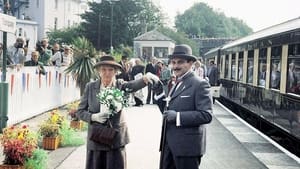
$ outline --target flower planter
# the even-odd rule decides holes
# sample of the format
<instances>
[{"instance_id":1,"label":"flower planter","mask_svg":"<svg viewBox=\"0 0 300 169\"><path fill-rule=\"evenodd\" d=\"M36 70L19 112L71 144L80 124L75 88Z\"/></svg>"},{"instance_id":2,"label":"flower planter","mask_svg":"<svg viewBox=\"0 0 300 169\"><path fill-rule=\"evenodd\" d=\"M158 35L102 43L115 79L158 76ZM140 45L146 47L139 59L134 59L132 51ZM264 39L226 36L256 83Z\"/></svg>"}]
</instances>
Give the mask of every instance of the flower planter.
<instances>
[{"instance_id":1,"label":"flower planter","mask_svg":"<svg viewBox=\"0 0 300 169\"><path fill-rule=\"evenodd\" d=\"M56 137L44 137L43 140L43 149L48 150L54 150L58 148L59 142L59 138L58 136Z\"/></svg>"},{"instance_id":2,"label":"flower planter","mask_svg":"<svg viewBox=\"0 0 300 169\"><path fill-rule=\"evenodd\" d=\"M0 167L0 169L25 169L25 166L21 165L15 165L1 164Z\"/></svg>"},{"instance_id":3,"label":"flower planter","mask_svg":"<svg viewBox=\"0 0 300 169\"><path fill-rule=\"evenodd\" d=\"M81 130L83 126L83 122L79 120L77 121L73 120L70 122L70 126L71 128Z\"/></svg>"}]
</instances>

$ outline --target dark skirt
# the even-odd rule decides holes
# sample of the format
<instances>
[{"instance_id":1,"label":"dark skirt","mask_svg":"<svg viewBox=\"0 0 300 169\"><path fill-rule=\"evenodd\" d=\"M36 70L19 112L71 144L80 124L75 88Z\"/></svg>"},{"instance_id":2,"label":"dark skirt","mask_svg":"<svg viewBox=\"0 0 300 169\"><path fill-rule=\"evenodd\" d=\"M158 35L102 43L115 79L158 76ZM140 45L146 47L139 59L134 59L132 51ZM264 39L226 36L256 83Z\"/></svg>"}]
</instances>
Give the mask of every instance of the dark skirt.
<instances>
[{"instance_id":1,"label":"dark skirt","mask_svg":"<svg viewBox=\"0 0 300 169\"><path fill-rule=\"evenodd\" d=\"M125 146L124 148L116 149L108 151L101 151L89 150L87 151L86 164L86 169L125 169L127 168L126 157L126 153Z\"/></svg>"}]
</instances>

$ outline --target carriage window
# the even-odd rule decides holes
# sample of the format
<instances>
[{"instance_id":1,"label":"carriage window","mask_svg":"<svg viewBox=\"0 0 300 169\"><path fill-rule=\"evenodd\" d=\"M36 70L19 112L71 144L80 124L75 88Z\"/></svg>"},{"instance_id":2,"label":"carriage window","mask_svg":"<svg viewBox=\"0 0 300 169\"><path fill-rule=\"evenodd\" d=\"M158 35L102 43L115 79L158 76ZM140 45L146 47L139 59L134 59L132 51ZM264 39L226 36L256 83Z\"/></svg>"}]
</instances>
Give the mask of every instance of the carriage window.
<instances>
[{"instance_id":1,"label":"carriage window","mask_svg":"<svg viewBox=\"0 0 300 169\"><path fill-rule=\"evenodd\" d=\"M257 78L258 76L258 85L261 86L265 87L266 74L267 64L267 48L264 48L259 50L259 65L258 69L259 68L258 74Z\"/></svg>"},{"instance_id":2,"label":"carriage window","mask_svg":"<svg viewBox=\"0 0 300 169\"><path fill-rule=\"evenodd\" d=\"M287 76L286 90L288 94L289 93L300 94L300 57L299 59L300 53L300 44L292 44L294 45L289 45L288 49L288 64L287 71L288 69Z\"/></svg>"},{"instance_id":3,"label":"carriage window","mask_svg":"<svg viewBox=\"0 0 300 169\"><path fill-rule=\"evenodd\" d=\"M281 50L281 46L279 47L272 47L271 52L271 68L270 83L270 87L274 89L279 89L280 87L280 73L281 65L280 67Z\"/></svg>"},{"instance_id":4,"label":"carriage window","mask_svg":"<svg viewBox=\"0 0 300 169\"><path fill-rule=\"evenodd\" d=\"M253 81L253 74L254 58L254 50L250 50L252 51L248 51L248 57L247 68L248 66L247 75L247 83L252 83Z\"/></svg>"},{"instance_id":5,"label":"carriage window","mask_svg":"<svg viewBox=\"0 0 300 169\"><path fill-rule=\"evenodd\" d=\"M231 79L234 80L236 79L236 54L232 54L231 67Z\"/></svg>"},{"instance_id":6,"label":"carriage window","mask_svg":"<svg viewBox=\"0 0 300 169\"><path fill-rule=\"evenodd\" d=\"M225 78L229 78L229 71L228 68L229 70L228 64L229 66L229 55L226 55L225 58Z\"/></svg>"},{"instance_id":7,"label":"carriage window","mask_svg":"<svg viewBox=\"0 0 300 169\"><path fill-rule=\"evenodd\" d=\"M243 52L239 52L238 57L239 58L238 61L238 81L242 81L243 77L243 65L244 53Z\"/></svg>"}]
</instances>

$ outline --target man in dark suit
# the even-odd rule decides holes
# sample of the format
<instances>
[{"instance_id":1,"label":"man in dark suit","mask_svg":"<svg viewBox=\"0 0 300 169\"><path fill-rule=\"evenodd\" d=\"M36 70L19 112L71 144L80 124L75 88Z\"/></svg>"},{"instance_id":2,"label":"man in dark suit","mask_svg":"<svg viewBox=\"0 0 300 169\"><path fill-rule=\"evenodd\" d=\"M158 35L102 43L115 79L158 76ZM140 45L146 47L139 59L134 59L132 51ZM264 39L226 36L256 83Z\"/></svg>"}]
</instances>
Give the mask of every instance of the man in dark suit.
<instances>
[{"instance_id":1,"label":"man in dark suit","mask_svg":"<svg viewBox=\"0 0 300 169\"><path fill-rule=\"evenodd\" d=\"M37 51L33 51L31 54L31 60L25 62L24 65L25 66L37 66L37 69L38 73L42 74L43 75L47 74L46 73L45 69L44 68L43 63L38 61L39 56L39 52Z\"/></svg>"},{"instance_id":2,"label":"man in dark suit","mask_svg":"<svg viewBox=\"0 0 300 169\"><path fill-rule=\"evenodd\" d=\"M121 73L120 73L115 77L118 79L122 79L126 81L130 81L129 80L128 68L126 64L127 64L128 56L126 55L122 55L121 60L119 63L122 67L121 71L120 69Z\"/></svg>"},{"instance_id":3,"label":"man in dark suit","mask_svg":"<svg viewBox=\"0 0 300 169\"><path fill-rule=\"evenodd\" d=\"M202 155L205 153L206 145L206 133L205 124L211 123L212 117L212 102L209 91L210 85L206 80L201 79L192 72L192 64L196 61L196 57L192 55L192 49L187 45L176 45L173 54L169 56L172 66L173 71L177 79L176 85L174 85L165 99L166 103L165 111L163 112L164 122L162 131L161 144L160 148L161 154L160 169L198 169L200 164ZM161 99L158 94L159 92L155 89L156 94L156 99ZM163 110L161 106L159 110Z\"/></svg>"},{"instance_id":4,"label":"man in dark suit","mask_svg":"<svg viewBox=\"0 0 300 169\"><path fill-rule=\"evenodd\" d=\"M150 61L146 66L145 71L145 73L151 72L149 73L156 74L157 70L156 63L157 63L157 59L154 57L152 57L151 59L151 63ZM155 101L153 98L152 91L151 87L152 89L152 84L149 83L148 86L148 92L146 102L146 104L150 104L151 100L152 97L153 103L154 105Z\"/></svg>"},{"instance_id":5,"label":"man in dark suit","mask_svg":"<svg viewBox=\"0 0 300 169\"><path fill-rule=\"evenodd\" d=\"M218 69L216 65L213 60L211 61L210 62L210 66L208 68L208 72L207 72L208 74L209 82L211 86L217 86L218 84Z\"/></svg>"}]
</instances>

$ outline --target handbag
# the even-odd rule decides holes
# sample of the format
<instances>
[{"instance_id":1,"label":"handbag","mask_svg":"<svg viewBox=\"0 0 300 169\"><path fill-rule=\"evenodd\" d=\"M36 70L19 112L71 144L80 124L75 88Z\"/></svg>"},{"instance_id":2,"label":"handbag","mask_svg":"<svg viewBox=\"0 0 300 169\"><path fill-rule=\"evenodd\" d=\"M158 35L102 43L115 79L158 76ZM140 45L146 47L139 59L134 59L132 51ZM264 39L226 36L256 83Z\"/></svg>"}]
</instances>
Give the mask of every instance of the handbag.
<instances>
[{"instance_id":1,"label":"handbag","mask_svg":"<svg viewBox=\"0 0 300 169\"><path fill-rule=\"evenodd\" d=\"M91 140L98 143L103 144L105 144L111 146L113 144L114 140L115 137L118 131L116 129L112 128L111 122L108 119L108 125L106 126L101 125L97 125L93 126L91 134L90 139Z\"/></svg>"}]
</instances>

